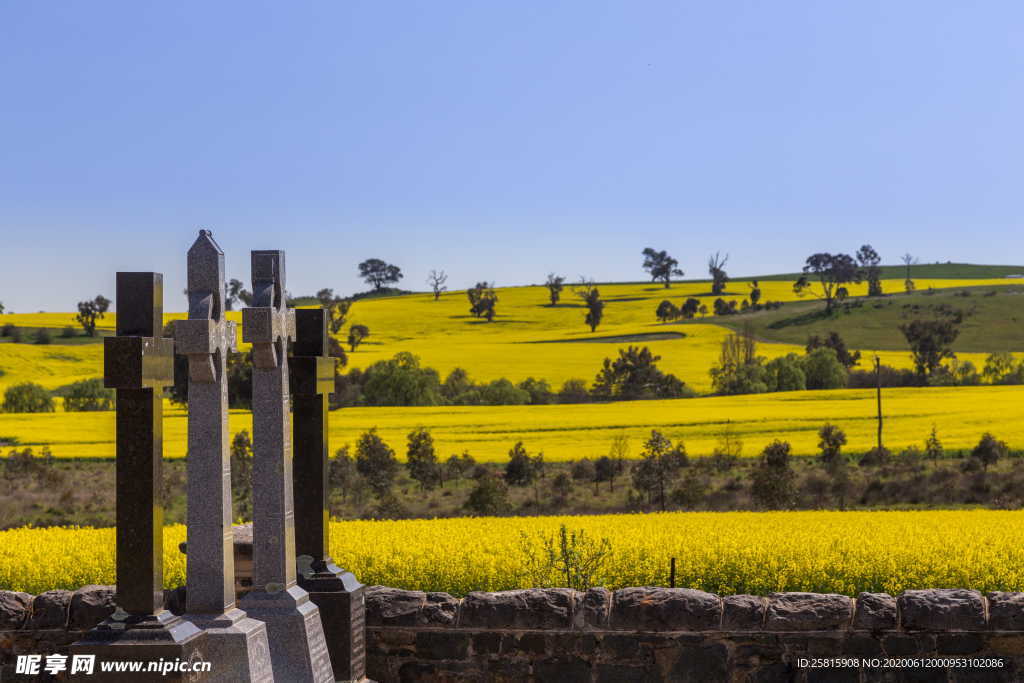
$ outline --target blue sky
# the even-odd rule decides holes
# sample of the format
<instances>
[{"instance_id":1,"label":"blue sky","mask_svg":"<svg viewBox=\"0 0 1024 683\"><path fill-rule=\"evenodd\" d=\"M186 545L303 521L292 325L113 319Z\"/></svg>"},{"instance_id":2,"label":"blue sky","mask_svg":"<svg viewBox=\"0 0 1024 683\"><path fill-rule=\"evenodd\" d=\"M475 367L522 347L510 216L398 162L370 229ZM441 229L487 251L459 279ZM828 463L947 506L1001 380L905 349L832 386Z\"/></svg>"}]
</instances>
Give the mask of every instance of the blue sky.
<instances>
[{"instance_id":1,"label":"blue sky","mask_svg":"<svg viewBox=\"0 0 1024 683\"><path fill-rule=\"evenodd\" d=\"M164 271L169 311L183 309L184 254L199 227L209 227L226 251L229 275L249 281L249 249L285 248L292 293L360 290L355 264L375 256L402 266L407 287L422 290L427 270L444 268L457 288L485 278L501 285L540 282L548 271L603 280L643 278L641 249L669 249L689 276L704 276L709 252L730 252L729 272L747 274L797 270L811 251L850 251L871 242L890 264L907 250L925 260L1024 263L1021 210L1024 45L1020 40L1024 6L1018 2L599 2L334 2L9 2L0 4L0 250L0 300L12 311L71 310L78 299L112 293L116 269Z\"/></svg>"}]
</instances>

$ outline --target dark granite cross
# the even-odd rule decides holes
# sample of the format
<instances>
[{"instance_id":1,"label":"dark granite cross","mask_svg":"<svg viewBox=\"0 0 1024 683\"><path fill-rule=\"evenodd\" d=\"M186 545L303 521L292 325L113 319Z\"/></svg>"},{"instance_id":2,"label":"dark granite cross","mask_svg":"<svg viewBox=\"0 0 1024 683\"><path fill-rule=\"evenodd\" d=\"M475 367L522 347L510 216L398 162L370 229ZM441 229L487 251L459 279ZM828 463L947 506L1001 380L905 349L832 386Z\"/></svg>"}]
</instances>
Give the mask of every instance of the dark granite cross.
<instances>
[{"instance_id":1,"label":"dark granite cross","mask_svg":"<svg viewBox=\"0 0 1024 683\"><path fill-rule=\"evenodd\" d=\"M116 280L116 336L104 338L104 385L116 389L116 549L117 605L130 615L144 616L159 613L163 608L162 390L173 383L173 341L162 336L163 288L162 274L147 272L118 272Z\"/></svg>"},{"instance_id":2,"label":"dark granite cross","mask_svg":"<svg viewBox=\"0 0 1024 683\"><path fill-rule=\"evenodd\" d=\"M298 584L309 592L310 598L319 608L335 676L340 680L358 681L365 679L365 589L352 573L340 569L330 556L330 541L328 495L328 452L329 416L328 395L333 391L336 359L328 355L329 347L327 312L321 308L296 310L296 337L292 356L289 360L293 398L293 433L296 552L298 556Z\"/></svg>"}]
</instances>

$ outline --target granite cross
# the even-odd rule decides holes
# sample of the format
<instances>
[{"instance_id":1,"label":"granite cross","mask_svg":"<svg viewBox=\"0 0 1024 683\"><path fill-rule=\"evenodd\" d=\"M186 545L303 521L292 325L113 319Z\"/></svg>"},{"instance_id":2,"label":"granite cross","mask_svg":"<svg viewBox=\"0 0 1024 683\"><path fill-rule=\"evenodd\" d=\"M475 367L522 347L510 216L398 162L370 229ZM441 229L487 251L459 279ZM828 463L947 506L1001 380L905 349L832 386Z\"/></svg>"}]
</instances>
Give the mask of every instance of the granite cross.
<instances>
[{"instance_id":1,"label":"granite cross","mask_svg":"<svg viewBox=\"0 0 1024 683\"><path fill-rule=\"evenodd\" d=\"M243 340L252 343L253 373L253 432L254 452L253 531L254 573L253 588L242 601L242 607L252 616L267 623L275 679L288 681L326 683L334 679L318 609L305 590L297 585L292 480L292 440L289 401L288 342L295 338L295 314L286 306L284 255L282 251L252 251L253 306L243 310Z\"/></svg>"},{"instance_id":2,"label":"granite cross","mask_svg":"<svg viewBox=\"0 0 1024 683\"><path fill-rule=\"evenodd\" d=\"M357 681L365 679L365 589L351 572L342 571L329 555L330 539L328 497L328 430L329 415L328 396L333 390L337 359L328 356L327 312L321 308L296 310L296 339L289 363L293 396L293 428L296 549L298 556L298 581L319 609L335 674L340 680Z\"/></svg>"},{"instance_id":3,"label":"granite cross","mask_svg":"<svg viewBox=\"0 0 1024 683\"><path fill-rule=\"evenodd\" d=\"M175 321L175 340L178 353L187 356L189 371L188 408L187 521L186 610L189 620L206 631L208 656L217 663L213 680L272 683L273 678L267 631L264 623L251 618L235 606L233 532L232 527L231 466L229 448L227 354L236 348L236 325L225 318L225 271L224 254L208 230L202 230L188 253L187 275L189 308L188 319Z\"/></svg>"},{"instance_id":4,"label":"granite cross","mask_svg":"<svg viewBox=\"0 0 1024 683\"><path fill-rule=\"evenodd\" d=\"M149 272L118 272L116 282L116 336L104 338L104 386L116 389L116 611L70 647L71 654L92 654L101 661L126 660L153 662L177 659L193 662L204 659L205 634L189 621L176 616L163 608L162 389L173 382L173 340L162 336L162 274ZM98 665L96 681L120 680L124 676L103 673ZM183 674L172 673L165 680L183 680Z\"/></svg>"}]
</instances>

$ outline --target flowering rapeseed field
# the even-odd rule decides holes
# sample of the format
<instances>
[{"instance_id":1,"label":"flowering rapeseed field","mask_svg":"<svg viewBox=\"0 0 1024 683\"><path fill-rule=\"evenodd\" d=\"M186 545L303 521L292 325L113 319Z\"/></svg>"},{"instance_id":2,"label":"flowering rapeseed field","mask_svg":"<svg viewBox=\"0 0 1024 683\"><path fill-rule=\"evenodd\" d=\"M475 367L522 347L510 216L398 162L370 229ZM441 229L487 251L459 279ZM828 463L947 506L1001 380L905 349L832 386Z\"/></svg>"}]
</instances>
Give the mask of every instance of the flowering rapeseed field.
<instances>
[{"instance_id":1,"label":"flowering rapeseed field","mask_svg":"<svg viewBox=\"0 0 1024 683\"><path fill-rule=\"evenodd\" d=\"M873 390L846 390L799 392L578 405L346 408L330 414L330 442L333 450L356 441L361 433L375 426L403 461L407 434L420 425L430 428L440 458L467 450L480 462L504 462L512 445L521 439L531 452L543 451L548 462L605 456L614 437L623 432L632 443L630 458L640 457L641 442L656 428L673 440L682 439L691 455L710 455L726 422L745 443L744 456L756 456L764 445L775 438L790 440L796 455L817 454L818 428L830 421L846 430L849 452L864 452L876 444L875 397ZM886 445L895 452L913 444L921 447L934 424L946 450L973 448L984 431L993 431L1013 448L1024 448L1024 386L983 386L883 389ZM0 414L0 436L16 437L20 444L38 449L48 443L56 457L114 457L114 412L56 413L35 414ZM164 423L165 457L183 458L186 448L187 412L168 403ZM232 433L251 428L251 413L232 409L229 422Z\"/></svg>"},{"instance_id":2,"label":"flowering rapeseed field","mask_svg":"<svg viewBox=\"0 0 1024 683\"><path fill-rule=\"evenodd\" d=\"M611 554L591 583L613 588L642 585L667 585L670 557L677 557L677 585L721 593L766 593L774 591L821 591L854 595L860 591L899 592L906 589L933 587L964 587L985 590L1024 590L1024 550L1018 540L1024 532L1024 511L961 510L957 511L871 512L673 513L576 517L485 518L396 521L349 521L332 523L332 554L339 565L353 571L362 582L412 589L446 591L460 596L471 590L500 590L529 586L522 534L527 534L529 547L539 551L541 535L552 536L561 524L610 541ZM111 584L114 580L114 529L28 528L0 532L0 588L37 593L52 588L73 588L90 583ZM184 583L186 559L176 550L186 531L179 525L165 529L165 586L172 587Z\"/></svg>"}]
</instances>

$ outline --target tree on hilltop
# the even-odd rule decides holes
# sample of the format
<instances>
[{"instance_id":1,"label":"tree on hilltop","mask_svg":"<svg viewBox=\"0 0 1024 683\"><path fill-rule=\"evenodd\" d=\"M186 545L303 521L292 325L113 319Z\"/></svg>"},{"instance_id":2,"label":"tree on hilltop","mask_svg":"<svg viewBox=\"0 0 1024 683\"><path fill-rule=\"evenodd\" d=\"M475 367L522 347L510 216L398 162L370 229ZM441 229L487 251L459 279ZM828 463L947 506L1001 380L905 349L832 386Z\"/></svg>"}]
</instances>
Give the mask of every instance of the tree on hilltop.
<instances>
[{"instance_id":1,"label":"tree on hilltop","mask_svg":"<svg viewBox=\"0 0 1024 683\"><path fill-rule=\"evenodd\" d=\"M808 276L816 277L820 283L821 292L818 296L826 301L826 312L832 313L836 300L846 299L848 292L844 285L848 283L861 283L861 273L854 258L847 254L816 253L808 257L803 268L803 274L793 286L794 292L799 296L803 296L808 293L812 293L812 284Z\"/></svg>"},{"instance_id":2,"label":"tree on hilltop","mask_svg":"<svg viewBox=\"0 0 1024 683\"><path fill-rule=\"evenodd\" d=\"M358 324L354 324L350 326L348 341L351 351L354 352L363 339L364 339L370 335L369 329L366 325Z\"/></svg>"},{"instance_id":3,"label":"tree on hilltop","mask_svg":"<svg viewBox=\"0 0 1024 683\"><path fill-rule=\"evenodd\" d=\"M435 301L439 299L442 292L447 291L447 287L445 284L448 278L448 277L444 270L439 271L435 270L431 270L427 278L427 283L432 289Z\"/></svg>"},{"instance_id":4,"label":"tree on hilltop","mask_svg":"<svg viewBox=\"0 0 1024 683\"><path fill-rule=\"evenodd\" d=\"M585 317L585 322L590 328L593 333L603 318L603 311L605 303L600 298L600 294L598 289L592 280L581 277L580 284L576 289L576 293L584 302L587 309L587 313Z\"/></svg>"},{"instance_id":5,"label":"tree on hilltop","mask_svg":"<svg viewBox=\"0 0 1024 683\"><path fill-rule=\"evenodd\" d=\"M474 287L467 290L467 296L471 305L470 312L474 317L485 317L491 323L496 315L496 305L498 297L494 289L494 285L485 281L476 283Z\"/></svg>"},{"instance_id":6,"label":"tree on hilltop","mask_svg":"<svg viewBox=\"0 0 1024 683\"><path fill-rule=\"evenodd\" d=\"M545 286L549 291L550 306L555 306L558 302L560 298L560 294L564 285L565 277L556 275L555 273L548 273Z\"/></svg>"},{"instance_id":7,"label":"tree on hilltop","mask_svg":"<svg viewBox=\"0 0 1024 683\"><path fill-rule=\"evenodd\" d=\"M82 326L88 336L96 336L96 321L105 317L104 315L107 311L111 302L110 300L101 295L97 295L92 301L82 301L77 304L78 312L76 319Z\"/></svg>"},{"instance_id":8,"label":"tree on hilltop","mask_svg":"<svg viewBox=\"0 0 1024 683\"><path fill-rule=\"evenodd\" d=\"M659 281L663 282L665 287L669 289L672 276L677 276L682 277L685 273L678 268L678 261L670 256L665 250L657 251L649 247L643 250L642 254L644 257L643 268L649 272L653 282Z\"/></svg>"},{"instance_id":9,"label":"tree on hilltop","mask_svg":"<svg viewBox=\"0 0 1024 683\"><path fill-rule=\"evenodd\" d=\"M708 258L708 272L712 279L712 295L719 295L724 292L729 278L724 268L728 260L729 256L727 253L723 259L718 251L713 255Z\"/></svg>"},{"instance_id":10,"label":"tree on hilltop","mask_svg":"<svg viewBox=\"0 0 1024 683\"><path fill-rule=\"evenodd\" d=\"M378 291L386 284L392 283L396 283L404 277L400 268L396 266L375 258L370 258L358 264L359 276Z\"/></svg>"},{"instance_id":11,"label":"tree on hilltop","mask_svg":"<svg viewBox=\"0 0 1024 683\"><path fill-rule=\"evenodd\" d=\"M862 270L863 278L867 280L868 286L868 296L881 296L883 293L881 282L881 270L880 266L881 258L877 252L869 245L863 245L855 254L858 263Z\"/></svg>"},{"instance_id":12,"label":"tree on hilltop","mask_svg":"<svg viewBox=\"0 0 1024 683\"><path fill-rule=\"evenodd\" d=\"M910 293L916 289L915 284L911 276L911 266L916 264L920 261L908 252L901 257L901 260L905 266L905 292Z\"/></svg>"}]
</instances>

